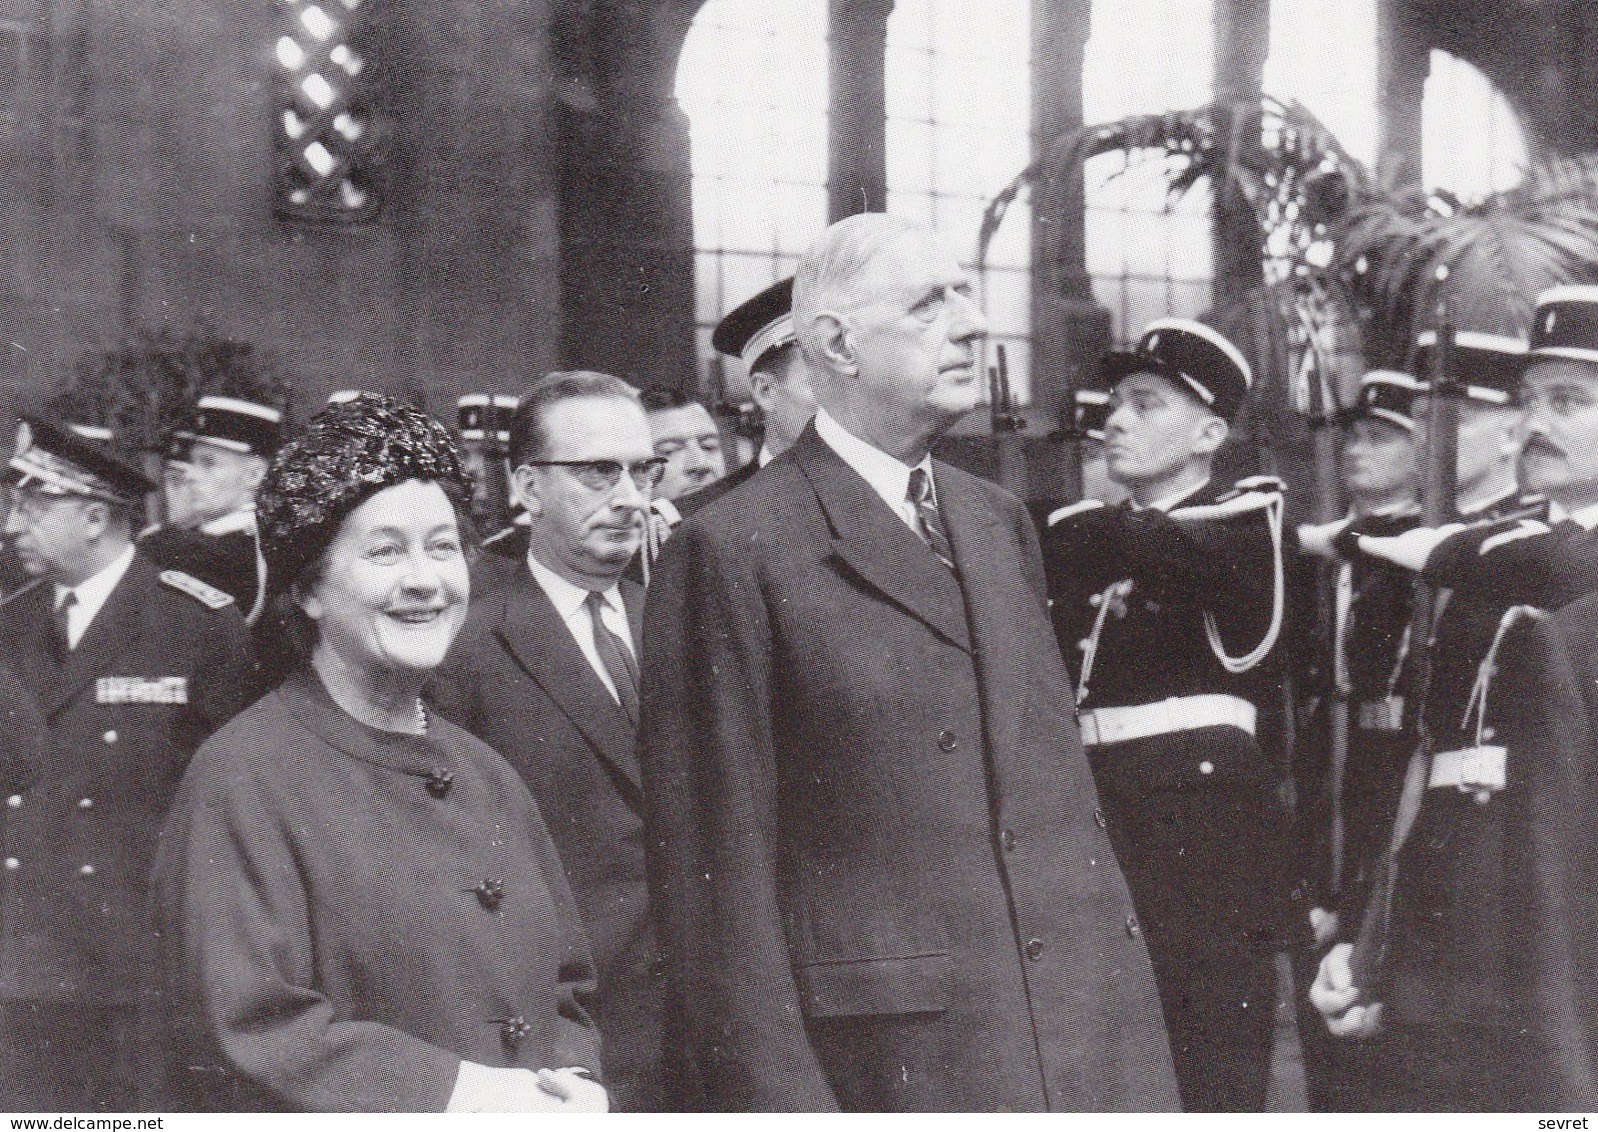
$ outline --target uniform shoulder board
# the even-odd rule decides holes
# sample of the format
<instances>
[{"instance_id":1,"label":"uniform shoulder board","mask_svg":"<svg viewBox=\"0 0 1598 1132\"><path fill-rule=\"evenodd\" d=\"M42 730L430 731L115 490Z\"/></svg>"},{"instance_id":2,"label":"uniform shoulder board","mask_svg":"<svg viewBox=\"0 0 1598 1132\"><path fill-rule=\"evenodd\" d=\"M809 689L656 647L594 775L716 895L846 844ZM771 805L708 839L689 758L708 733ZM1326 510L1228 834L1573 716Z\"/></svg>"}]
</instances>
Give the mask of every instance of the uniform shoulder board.
<instances>
[{"instance_id":1,"label":"uniform shoulder board","mask_svg":"<svg viewBox=\"0 0 1598 1132\"><path fill-rule=\"evenodd\" d=\"M1513 528L1499 532L1484 540L1479 547L1479 556L1485 556L1493 550L1508 543L1550 532L1548 524L1532 519L1520 519Z\"/></svg>"},{"instance_id":2,"label":"uniform shoulder board","mask_svg":"<svg viewBox=\"0 0 1598 1132\"><path fill-rule=\"evenodd\" d=\"M168 586L192 597L212 609L220 609L234 602L234 598L229 594L181 571L167 569L159 574L160 581Z\"/></svg>"},{"instance_id":3,"label":"uniform shoulder board","mask_svg":"<svg viewBox=\"0 0 1598 1132\"><path fill-rule=\"evenodd\" d=\"M1105 505L1102 501L1095 499L1085 499L1076 503L1063 506L1050 513L1045 524L1050 527L1068 518L1086 511L1104 507Z\"/></svg>"},{"instance_id":4,"label":"uniform shoulder board","mask_svg":"<svg viewBox=\"0 0 1598 1132\"><path fill-rule=\"evenodd\" d=\"M1287 487L1286 482L1276 476L1266 475L1256 475L1242 478L1235 483L1232 489L1220 498L1218 502L1240 495L1250 493L1285 494Z\"/></svg>"}]
</instances>

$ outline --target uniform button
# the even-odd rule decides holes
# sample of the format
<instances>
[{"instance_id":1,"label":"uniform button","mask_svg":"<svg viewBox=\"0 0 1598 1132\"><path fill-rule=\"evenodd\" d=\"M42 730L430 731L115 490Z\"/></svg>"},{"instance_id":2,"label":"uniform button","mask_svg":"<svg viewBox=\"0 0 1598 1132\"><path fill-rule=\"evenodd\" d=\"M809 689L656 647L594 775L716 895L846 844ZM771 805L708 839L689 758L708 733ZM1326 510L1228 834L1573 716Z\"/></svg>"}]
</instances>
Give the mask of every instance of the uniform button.
<instances>
[{"instance_id":1,"label":"uniform button","mask_svg":"<svg viewBox=\"0 0 1598 1132\"><path fill-rule=\"evenodd\" d=\"M1096 825L1101 829L1107 829L1107 820L1101 808L1095 806L1094 813L1094 820Z\"/></svg>"},{"instance_id":2,"label":"uniform button","mask_svg":"<svg viewBox=\"0 0 1598 1132\"><path fill-rule=\"evenodd\" d=\"M85 810L93 808L95 804L93 798L89 797L82 797L78 803L78 808Z\"/></svg>"},{"instance_id":3,"label":"uniform button","mask_svg":"<svg viewBox=\"0 0 1598 1132\"><path fill-rule=\"evenodd\" d=\"M1204 760L1199 765L1199 770L1201 774L1206 775L1212 774L1215 768L1213 763L1208 760Z\"/></svg>"},{"instance_id":4,"label":"uniform button","mask_svg":"<svg viewBox=\"0 0 1598 1132\"><path fill-rule=\"evenodd\" d=\"M501 905L504 895L503 885L499 882L494 880L485 880L476 887L474 891L483 907L490 911L495 911Z\"/></svg>"},{"instance_id":5,"label":"uniform button","mask_svg":"<svg viewBox=\"0 0 1598 1132\"><path fill-rule=\"evenodd\" d=\"M1088 604L1092 607L1097 608L1103 603L1103 595L1100 593L1093 593L1088 599Z\"/></svg>"},{"instance_id":6,"label":"uniform button","mask_svg":"<svg viewBox=\"0 0 1598 1132\"><path fill-rule=\"evenodd\" d=\"M1036 960L1040 958L1044 950L1044 945L1042 940L1035 937L1028 940L1025 945L1025 952L1028 958L1032 960Z\"/></svg>"},{"instance_id":7,"label":"uniform button","mask_svg":"<svg viewBox=\"0 0 1598 1132\"><path fill-rule=\"evenodd\" d=\"M104 742L108 744L113 744L117 742L118 738L118 732L114 729L110 729L104 732L103 737Z\"/></svg>"},{"instance_id":8,"label":"uniform button","mask_svg":"<svg viewBox=\"0 0 1598 1132\"><path fill-rule=\"evenodd\" d=\"M1007 852L1013 852L1016 846L1017 839L1015 833L1009 829L1005 829L1001 831L1000 840L1002 848Z\"/></svg>"},{"instance_id":9,"label":"uniform button","mask_svg":"<svg viewBox=\"0 0 1598 1132\"><path fill-rule=\"evenodd\" d=\"M439 799L445 798L450 791L453 781L453 774L446 768L434 768L428 774L426 781L426 788L431 795Z\"/></svg>"},{"instance_id":10,"label":"uniform button","mask_svg":"<svg viewBox=\"0 0 1598 1132\"><path fill-rule=\"evenodd\" d=\"M14 809L22 807L23 802L23 797L19 794L13 794L7 798L7 806Z\"/></svg>"},{"instance_id":11,"label":"uniform button","mask_svg":"<svg viewBox=\"0 0 1598 1132\"><path fill-rule=\"evenodd\" d=\"M96 871L92 864L85 864L79 867L79 874L85 877L93 876Z\"/></svg>"},{"instance_id":12,"label":"uniform button","mask_svg":"<svg viewBox=\"0 0 1598 1132\"><path fill-rule=\"evenodd\" d=\"M20 861L14 857L7 857L4 862L5 869L13 871L20 868Z\"/></svg>"},{"instance_id":13,"label":"uniform button","mask_svg":"<svg viewBox=\"0 0 1598 1132\"><path fill-rule=\"evenodd\" d=\"M531 1035L532 1027L522 1016L518 1015L501 1020L501 1037L506 1046L514 1049L525 1039Z\"/></svg>"},{"instance_id":14,"label":"uniform button","mask_svg":"<svg viewBox=\"0 0 1598 1132\"><path fill-rule=\"evenodd\" d=\"M944 730L939 734L937 742L940 749L945 753L952 752L957 748L958 744L957 738L953 732L948 730Z\"/></svg>"},{"instance_id":15,"label":"uniform button","mask_svg":"<svg viewBox=\"0 0 1598 1132\"><path fill-rule=\"evenodd\" d=\"M1135 914L1127 916L1125 922L1125 931L1130 938L1137 938L1141 933L1141 926Z\"/></svg>"},{"instance_id":16,"label":"uniform button","mask_svg":"<svg viewBox=\"0 0 1598 1132\"><path fill-rule=\"evenodd\" d=\"M1494 728L1490 726L1485 726L1482 730L1482 738L1486 741L1490 741L1495 738L1496 733Z\"/></svg>"},{"instance_id":17,"label":"uniform button","mask_svg":"<svg viewBox=\"0 0 1598 1132\"><path fill-rule=\"evenodd\" d=\"M1091 642L1088 638L1078 639L1075 647L1080 651L1086 652L1089 647Z\"/></svg>"}]
</instances>

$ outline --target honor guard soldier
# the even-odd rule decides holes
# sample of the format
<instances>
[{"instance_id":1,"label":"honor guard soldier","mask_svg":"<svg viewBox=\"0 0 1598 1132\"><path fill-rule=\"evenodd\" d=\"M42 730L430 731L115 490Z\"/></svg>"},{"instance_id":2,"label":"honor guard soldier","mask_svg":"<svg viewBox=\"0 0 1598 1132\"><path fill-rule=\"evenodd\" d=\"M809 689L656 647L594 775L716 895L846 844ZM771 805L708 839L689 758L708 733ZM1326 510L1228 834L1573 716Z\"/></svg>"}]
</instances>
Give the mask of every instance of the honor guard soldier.
<instances>
[{"instance_id":1,"label":"honor guard soldier","mask_svg":"<svg viewBox=\"0 0 1598 1132\"><path fill-rule=\"evenodd\" d=\"M792 317L792 276L763 290L726 315L713 331L712 346L723 355L740 359L745 366L752 397L759 408L763 425L762 443L756 459L711 484L676 499L677 507L685 517L746 481L795 442L816 412L815 396L809 372L797 346Z\"/></svg>"},{"instance_id":2,"label":"honor guard soldier","mask_svg":"<svg viewBox=\"0 0 1598 1132\"><path fill-rule=\"evenodd\" d=\"M166 806L193 750L244 705L252 687L248 632L230 596L186 574L159 568L134 549L133 532L151 483L116 451L41 419L24 416L8 471L11 508L5 531L39 584L0 609L0 648L35 701L46 732L35 765L13 768L5 793L4 847L0 849L0 998L5 1003L0 1048L3 1094L14 1107L82 1111L126 1111L147 1106L153 1081L139 1016L155 983L146 880Z\"/></svg>"},{"instance_id":3,"label":"honor guard soldier","mask_svg":"<svg viewBox=\"0 0 1598 1132\"><path fill-rule=\"evenodd\" d=\"M1549 779L1550 749L1516 741L1541 699L1515 672L1500 673L1501 649L1515 627L1598 589L1598 287L1556 288L1540 296L1519 388L1524 421L1520 462L1525 487L1548 496L1547 519L1512 515L1495 523L1453 524L1388 538L1358 537L1358 550L1416 569L1434 589L1449 591L1430 649L1431 674L1421 715L1421 747L1410 764L1379 882L1371 894L1357 941L1340 943L1323 960L1311 997L1335 1035L1379 1038L1369 1085L1373 1107L1386 1110L1519 1111L1555 1107L1562 1064L1536 1036L1562 1028L1542 990L1541 941L1564 901L1534 902L1543 863L1536 856L1539 787ZM1575 893L1568 902L1581 905L1591 894Z\"/></svg>"},{"instance_id":4,"label":"honor guard soldier","mask_svg":"<svg viewBox=\"0 0 1598 1132\"><path fill-rule=\"evenodd\" d=\"M1044 547L1057 634L1076 675L1082 737L1102 798L1105 817L1147 937L1170 1034L1184 1108L1189 1111L1263 1110L1267 1088L1274 999L1274 951L1281 946L1285 837L1276 771L1256 738L1259 709L1281 696L1271 657L1283 618L1280 482L1263 478L1229 486L1210 483L1211 463L1250 387L1250 368L1234 345L1206 325L1177 318L1149 324L1134 349L1105 356L1096 383L1113 395L1104 428L1108 476L1130 490L1130 501L1112 507L1091 499L1053 514Z\"/></svg>"},{"instance_id":5,"label":"honor guard soldier","mask_svg":"<svg viewBox=\"0 0 1598 1132\"><path fill-rule=\"evenodd\" d=\"M281 440L283 415L280 409L235 397L208 395L200 397L188 427L175 433L172 453L182 467L185 496L191 511L191 529L163 526L140 538L140 550L158 565L180 569L231 595L248 624L255 625L265 605L266 579L255 519L255 492Z\"/></svg>"}]
</instances>

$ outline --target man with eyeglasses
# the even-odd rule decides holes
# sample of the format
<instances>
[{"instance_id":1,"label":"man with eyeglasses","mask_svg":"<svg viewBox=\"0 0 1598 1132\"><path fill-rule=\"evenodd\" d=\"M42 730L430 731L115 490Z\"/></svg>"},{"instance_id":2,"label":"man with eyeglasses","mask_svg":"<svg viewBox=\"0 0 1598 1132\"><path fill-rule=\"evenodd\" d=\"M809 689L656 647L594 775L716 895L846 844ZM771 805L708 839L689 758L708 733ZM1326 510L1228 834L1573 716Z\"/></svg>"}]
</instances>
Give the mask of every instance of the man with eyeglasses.
<instances>
[{"instance_id":1,"label":"man with eyeglasses","mask_svg":"<svg viewBox=\"0 0 1598 1132\"><path fill-rule=\"evenodd\" d=\"M605 1045L606 1086L617 1109L654 1112L678 1103L664 1058L660 985L656 981L656 950L648 916L642 831L643 796L634 744L638 715L638 658L643 590L623 575L643 541L646 511L663 471L637 390L617 377L576 370L550 374L523 393L510 425L511 491L528 515L528 554L519 562L484 554L474 569L471 614L439 677L434 706L508 758L525 779L554 836L592 945L600 982L592 1008Z\"/></svg>"},{"instance_id":2,"label":"man with eyeglasses","mask_svg":"<svg viewBox=\"0 0 1598 1132\"><path fill-rule=\"evenodd\" d=\"M161 570L135 551L132 534L152 484L108 443L47 420L24 418L8 468L10 510L4 530L38 584L0 608L0 651L35 702L44 732L32 759L0 763L4 821L0 860L0 1096L9 1108L67 1111L126 1111L149 1107L161 1060L138 1016L157 986L146 880L165 809L193 750L248 702L252 687L248 633L231 597L183 573Z\"/></svg>"}]
</instances>

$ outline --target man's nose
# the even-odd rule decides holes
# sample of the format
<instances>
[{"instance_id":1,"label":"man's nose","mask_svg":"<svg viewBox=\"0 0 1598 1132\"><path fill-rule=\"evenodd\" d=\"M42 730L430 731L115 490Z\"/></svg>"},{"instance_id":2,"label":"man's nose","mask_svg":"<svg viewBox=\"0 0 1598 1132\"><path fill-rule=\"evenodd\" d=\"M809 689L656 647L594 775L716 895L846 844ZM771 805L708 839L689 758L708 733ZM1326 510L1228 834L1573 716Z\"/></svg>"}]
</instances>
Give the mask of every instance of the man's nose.
<instances>
[{"instance_id":1,"label":"man's nose","mask_svg":"<svg viewBox=\"0 0 1598 1132\"><path fill-rule=\"evenodd\" d=\"M26 522L22 515L22 509L19 503L13 502L7 511L3 529L3 533L8 536L12 536L22 533L26 528Z\"/></svg>"},{"instance_id":2,"label":"man's nose","mask_svg":"<svg viewBox=\"0 0 1598 1132\"><path fill-rule=\"evenodd\" d=\"M989 333L988 321L972 295L956 291L951 293L952 314L950 326L950 336L952 340L962 342L986 337Z\"/></svg>"}]
</instances>

